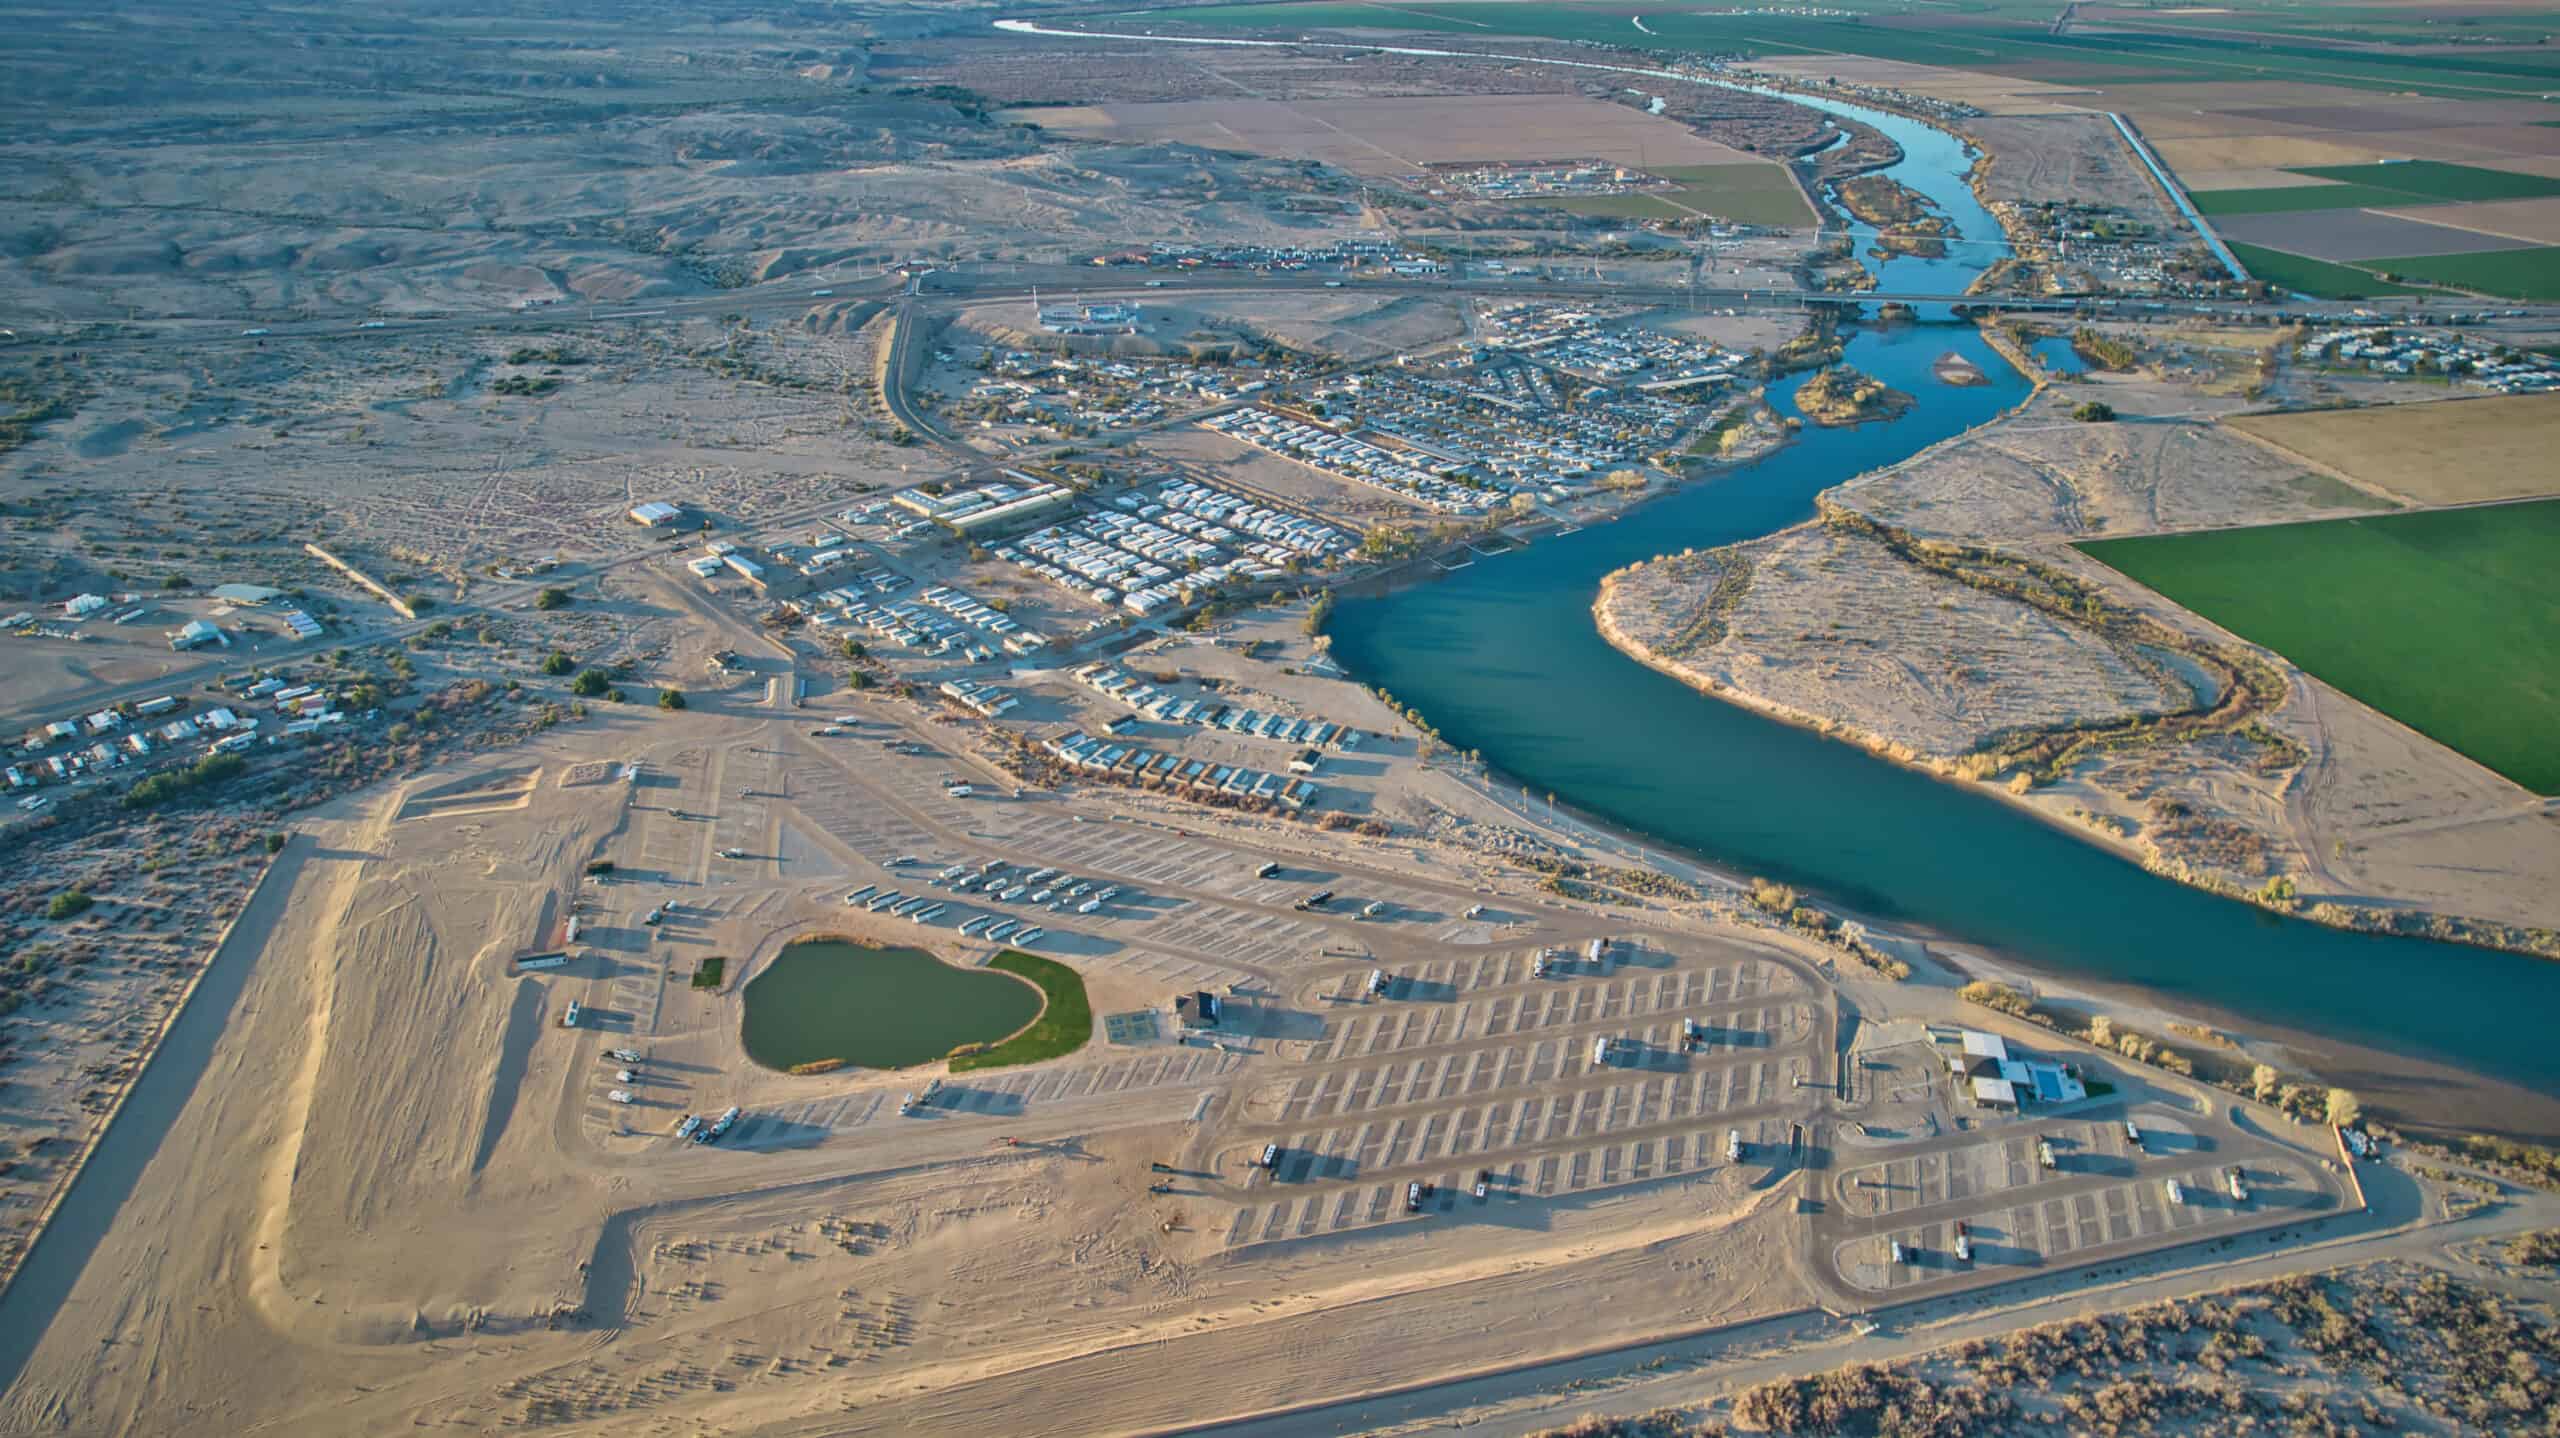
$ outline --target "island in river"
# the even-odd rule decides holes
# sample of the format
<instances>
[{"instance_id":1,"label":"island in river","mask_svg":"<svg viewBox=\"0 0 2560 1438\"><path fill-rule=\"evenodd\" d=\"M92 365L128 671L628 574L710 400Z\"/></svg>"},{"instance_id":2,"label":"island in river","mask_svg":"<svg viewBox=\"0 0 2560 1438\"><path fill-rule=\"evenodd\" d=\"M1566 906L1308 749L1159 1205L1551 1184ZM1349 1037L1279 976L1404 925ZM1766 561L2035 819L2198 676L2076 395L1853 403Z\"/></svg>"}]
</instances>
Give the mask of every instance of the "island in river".
<instances>
[{"instance_id":1,"label":"island in river","mask_svg":"<svg viewBox=\"0 0 2560 1438\"><path fill-rule=\"evenodd\" d=\"M1894 418L1912 408L1912 397L1848 366L1834 365L1813 376L1795 391L1795 405L1808 418L1825 426L1844 426Z\"/></svg>"},{"instance_id":2,"label":"island in river","mask_svg":"<svg viewBox=\"0 0 2560 1438\"><path fill-rule=\"evenodd\" d=\"M2182 381L2130 374L2043 388L2008 417L1823 493L1815 520L1757 539L1626 566L1606 578L1594 610L1603 637L1622 652L1709 694L1853 743L1953 781L1976 783L2177 880L2342 926L2425 933L2558 956L2546 877L2560 870L2560 832L2516 785L2143 590L2071 548L2073 538L2376 513L2398 501L2318 472L2212 419L2239 404ZM2064 422L2087 390L2143 424L2088 427Z\"/></svg>"}]
</instances>

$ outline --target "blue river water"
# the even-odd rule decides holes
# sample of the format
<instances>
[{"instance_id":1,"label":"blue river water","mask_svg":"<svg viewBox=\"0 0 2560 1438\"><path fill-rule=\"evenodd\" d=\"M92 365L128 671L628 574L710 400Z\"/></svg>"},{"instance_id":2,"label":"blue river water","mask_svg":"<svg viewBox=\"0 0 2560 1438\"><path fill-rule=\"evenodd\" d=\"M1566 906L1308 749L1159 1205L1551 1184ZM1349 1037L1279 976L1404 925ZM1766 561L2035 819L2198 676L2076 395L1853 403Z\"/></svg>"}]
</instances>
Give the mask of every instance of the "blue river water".
<instances>
[{"instance_id":1,"label":"blue river water","mask_svg":"<svg viewBox=\"0 0 2560 1438\"><path fill-rule=\"evenodd\" d=\"M1339 599L1329 625L1335 657L1357 676L1421 711L1453 746L1474 750L1517 783L1734 869L1781 878L1880 918L1907 920L2046 972L2139 988L2163 1000L2471 1070L2547 1094L2560 1086L2560 1048L2540 1040L2541 1019L2560 1012L2560 963L2448 944L2350 933L2271 914L2160 878L1997 800L1706 696L1617 652L1598 635L1589 609L1602 576L1637 559L1758 537L1810 517L1816 492L1989 419L2021 397L2025 382L1969 328L1917 325L1856 333L1846 361L1921 400L1903 419L1851 429L1806 428L1799 442L1757 464L1656 500L1622 521L1585 528L1384 596ZM1931 362L1953 348L1994 381L1974 388L1938 384ZM1783 413L1795 381L1771 387Z\"/></svg>"},{"instance_id":2,"label":"blue river water","mask_svg":"<svg viewBox=\"0 0 2560 1438\"><path fill-rule=\"evenodd\" d=\"M1588 527L1411 587L1337 602L1330 625L1334 655L1355 675L1419 709L1452 745L1476 751L1516 783L1728 867L1783 879L1877 917L1907 921L2039 971L2141 991L2163 1003L2467 1071L2545 1095L2560 1091L2560 1048L2539 1039L2539 1021L2485 1023L2480 1015L2560 1015L2560 963L2442 943L2350 933L2281 917L2169 881L1998 800L1703 695L1618 653L1599 636L1589 610L1602 576L1635 560L1758 537L1810 518L1814 494L1990 420L2025 396L2028 382L1969 326L1924 323L1854 331L1844 359L1921 401L1900 420L1845 429L1806 428L1795 444L1758 463L1656 500L1617 522ZM1928 197L1968 240L1999 233L1960 178L1967 158L1952 137L1896 116L1825 104L1888 131L1906 152L1888 172ZM1990 259L1991 242L1953 245L1945 258L1868 261L1888 292L1957 294ZM1967 356L1991 382L1977 387L1940 384L1932 363L1950 349ZM2064 340L2041 357L2061 372L2082 368ZM2410 1102L2410 1086L2377 1073L2372 1085ZM1786 414L1796 379L1772 385L1771 400ZM2542 1122L2507 1112L2509 1130L2535 1133ZM2459 1121L2439 1103L2419 1103L2439 1120Z\"/></svg>"},{"instance_id":3,"label":"blue river water","mask_svg":"<svg viewBox=\"0 0 2560 1438\"><path fill-rule=\"evenodd\" d=\"M1795 443L1760 462L1659 498L1620 520L1552 537L1413 587L1338 599L1329 627L1335 658L1523 786L1729 868L1783 879L1879 918L1899 920L2027 966L2325 1045L2324 1075L2357 1084L2433 1121L2560 1138L2560 1047L2541 1040L2541 1025L2560 1010L2560 963L2464 946L2352 933L2289 919L2172 882L1979 791L1948 783L1703 695L1620 654L1601 638L1589 610L1603 575L1640 559L1757 538L1811 517L1816 493L1988 421L2024 397L2028 382L1969 326L1925 323L1853 332L1844 359L1921 401L1900 420L1845 429L1807 428ZM1973 157L1954 136L1905 117L1823 97L1784 97L1885 132L1904 153L1886 173L1925 196L1956 230L1941 257L1867 258L1873 231L1852 223L1854 242L1887 293L1956 295L2008 249L1964 178ZM1416 57L1482 58L1486 51L1116 34L1107 38L1174 44L1374 48ZM1745 89L1653 68L1504 55L1515 62ZM1931 367L1949 349L1967 356L1990 383L1945 386ZM2038 356L2059 374L2082 368L2063 341ZM1000 30L1072 36L1028 21L998 21ZM1786 413L1797 379L1771 385L1771 400Z\"/></svg>"}]
</instances>

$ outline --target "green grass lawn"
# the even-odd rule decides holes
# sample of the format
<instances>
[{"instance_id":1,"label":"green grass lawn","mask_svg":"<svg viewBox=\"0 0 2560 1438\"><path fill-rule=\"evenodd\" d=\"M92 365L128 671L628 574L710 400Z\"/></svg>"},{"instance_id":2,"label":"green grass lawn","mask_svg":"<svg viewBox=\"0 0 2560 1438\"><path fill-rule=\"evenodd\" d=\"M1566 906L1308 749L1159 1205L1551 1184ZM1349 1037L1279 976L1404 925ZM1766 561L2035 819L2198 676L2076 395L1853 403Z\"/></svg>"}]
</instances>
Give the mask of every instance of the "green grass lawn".
<instances>
[{"instance_id":1,"label":"green grass lawn","mask_svg":"<svg viewBox=\"0 0 2560 1438\"><path fill-rule=\"evenodd\" d=\"M2227 243L2255 279L2306 295L2330 299L2352 299L2428 292L2411 286L2392 283L2354 267L2236 242Z\"/></svg>"},{"instance_id":2,"label":"green grass lawn","mask_svg":"<svg viewBox=\"0 0 2560 1438\"><path fill-rule=\"evenodd\" d=\"M1093 1026L1090 1002L1080 976L1067 965L1019 951L1008 950L994 957L987 966L1027 978L1041 989L1047 1001L1038 1019L1020 1033L980 1053L951 1059L949 1067L955 1073L1032 1063L1072 1053L1090 1040Z\"/></svg>"},{"instance_id":3,"label":"green grass lawn","mask_svg":"<svg viewBox=\"0 0 2560 1438\"><path fill-rule=\"evenodd\" d=\"M698 989L717 989L723 981L726 960L725 956L711 956L700 960L691 978L691 987Z\"/></svg>"},{"instance_id":4,"label":"green grass lawn","mask_svg":"<svg viewBox=\"0 0 2560 1438\"><path fill-rule=\"evenodd\" d=\"M2412 280L2432 282L2487 294L2527 300L2560 300L2560 247L2533 247L2499 251L2362 261L2374 270Z\"/></svg>"},{"instance_id":5,"label":"green grass lawn","mask_svg":"<svg viewBox=\"0 0 2560 1438\"><path fill-rule=\"evenodd\" d=\"M2542 795L2560 790L2560 602L2560 499L2255 528L2084 542L2081 551L2241 636L2276 651L2309 673Z\"/></svg>"}]
</instances>

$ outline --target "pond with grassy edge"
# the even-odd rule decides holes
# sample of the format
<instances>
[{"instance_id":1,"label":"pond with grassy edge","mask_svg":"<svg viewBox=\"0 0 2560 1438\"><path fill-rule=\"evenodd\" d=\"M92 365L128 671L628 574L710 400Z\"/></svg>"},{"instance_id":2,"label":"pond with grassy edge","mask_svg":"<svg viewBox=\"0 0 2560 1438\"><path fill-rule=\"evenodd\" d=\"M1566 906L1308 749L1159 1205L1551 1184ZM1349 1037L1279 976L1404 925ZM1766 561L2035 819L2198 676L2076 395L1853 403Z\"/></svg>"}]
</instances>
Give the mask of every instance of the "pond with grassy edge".
<instances>
[{"instance_id":1,"label":"pond with grassy edge","mask_svg":"<svg viewBox=\"0 0 2560 1438\"><path fill-rule=\"evenodd\" d=\"M870 948L841 939L819 938L790 942L745 986L741 1036L750 1059L779 1071L832 1059L857 1067L896 1068L938 1061L967 1044L999 1044L1043 1016L1044 987L1037 979L992 969L958 968L925 951L911 948Z\"/></svg>"},{"instance_id":2,"label":"pond with grassy edge","mask_svg":"<svg viewBox=\"0 0 2560 1438\"><path fill-rule=\"evenodd\" d=\"M1080 976L1067 965L1019 951L1008 950L991 959L989 967L1018 975L1039 987L1047 1002L1036 1023L982 1053L955 1057L950 1065L953 1073L1031 1063L1069 1054L1087 1043L1093 1030L1090 1003Z\"/></svg>"}]
</instances>

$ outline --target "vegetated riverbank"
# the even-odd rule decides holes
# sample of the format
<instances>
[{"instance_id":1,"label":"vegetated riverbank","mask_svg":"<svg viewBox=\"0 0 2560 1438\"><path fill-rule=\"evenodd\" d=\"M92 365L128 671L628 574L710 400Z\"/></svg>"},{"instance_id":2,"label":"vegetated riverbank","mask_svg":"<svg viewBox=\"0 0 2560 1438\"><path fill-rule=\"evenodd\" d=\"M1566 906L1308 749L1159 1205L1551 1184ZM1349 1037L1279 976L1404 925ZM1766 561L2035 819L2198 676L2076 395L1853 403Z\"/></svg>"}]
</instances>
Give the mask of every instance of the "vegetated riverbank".
<instances>
[{"instance_id":1,"label":"vegetated riverbank","mask_svg":"<svg viewBox=\"0 0 2560 1438\"><path fill-rule=\"evenodd\" d=\"M1702 692L1842 741L1941 779L1982 788L2081 839L2108 847L2166 878L2338 928L2457 942L2560 958L2560 934L2548 928L2337 895L2306 903L2294 873L2245 822L2146 779L2147 804L2136 823L2058 803L2049 788L2091 765L2132 764L2188 746L2210 746L2215 760L2284 787L2312 756L2276 717L2294 695L2285 667L2249 647L2201 637L2120 603L2078 576L2017 551L1917 537L1824 495L1815 520L1750 543L1634 564L1606 576L1592 612L1602 638L1619 651ZM1754 576L1780 566L1789 583L1755 605ZM1948 670L1913 680L1912 670L1941 664Z\"/></svg>"},{"instance_id":2,"label":"vegetated riverbank","mask_svg":"<svg viewBox=\"0 0 2560 1438\"><path fill-rule=\"evenodd\" d=\"M1931 384L1926 368L1876 364L1926 331L1858 339L1852 359L1930 401L1897 425L1811 431L1734 482L1675 489L1657 498L1650 523L1569 529L1496 565L1476 564L1342 602L1332 656L1364 680L1415 700L1451 738L1530 786L1569 793L1613 824L1737 869L1800 882L1894 923L1927 928L2066 981L2131 990L2150 1002L2223 1012L2252 1029L2312 1042L2396 1078L2412 1105L2451 1114L2491 1090L2519 1097L2541 1133L2560 1134L2547 1089L2560 1086L2560 1057L2528 1033L2477 1024L2476 1011L2541 1012L2560 1002L2560 968L2456 946L2374 938L2294 923L2161 881L2093 846L2066 841L2008 808L1740 708L1683 700L1691 691L1602 642L1587 615L1601 575L1684 541L1720 546L1797 524L1820 489L1883 468L1990 418L2027 383L1974 334L1965 336L1992 383L1974 391ZM1894 172L1953 218L1969 259L1896 257L1881 262L1897 292L1959 296L2005 254L1999 227L1962 179L1979 157L1956 136L1859 107L1807 101L1877 125L1906 150ZM1511 58L1690 83L1686 76L1585 62ZM1387 46L1385 52L1426 57L1470 53Z\"/></svg>"},{"instance_id":3,"label":"vegetated riverbank","mask_svg":"<svg viewBox=\"0 0 2560 1438\"><path fill-rule=\"evenodd\" d=\"M1947 217L1934 213L1925 197L1881 172L1845 178L1831 188L1837 200L1853 217L1875 228L1870 254L1879 259L1901 256L1936 259L1947 256L1947 239L1955 234L1955 226Z\"/></svg>"},{"instance_id":4,"label":"vegetated riverbank","mask_svg":"<svg viewBox=\"0 0 2560 1438\"><path fill-rule=\"evenodd\" d=\"M1843 364L1820 371L1796 389L1795 406L1814 423L1830 426L1844 426L1893 419L1912 408L1913 397Z\"/></svg>"},{"instance_id":5,"label":"vegetated riverbank","mask_svg":"<svg viewBox=\"0 0 2560 1438\"><path fill-rule=\"evenodd\" d=\"M2126 995L2115 1007L2148 1005L2322 1056L2322 1074L2345 1074L2379 1106L2438 1123L2494 1123L2530 1137L2560 1133L2552 1104L2478 1075L2485 1071L2537 1089L2552 1070L2523 1043L2483 1040L2460 1015L2485 992L2515 1003L2553 988L2512 965L2479 965L2456 950L2295 925L2204 894L2162 890L2117 848L2050 831L2070 819L2035 815L2031 839L1974 802L2008 796L1924 776L1889 782L1867 757L1738 705L1696 705L1691 689L1602 641L1589 616L1600 577L1690 536L1710 545L1787 530L1821 488L1958 453L1969 432L2021 400L2027 384L1975 330L1919 325L1851 333L1852 359L1929 399L1896 426L1804 431L1790 448L1728 479L1657 495L1642 522L1559 533L1501 561L1345 596L1332 627L1336 660L1425 713L1451 744L1647 843L1699 855L1729 874L1767 874L1904 933L1932 935L1944 951L1983 956L1980 969ZM2141 488L2083 494L2092 514L2163 512L2182 524L2284 494L2298 470L2237 467L2252 446L2212 448L2199 466L2192 445L2216 442L2210 425L2033 427L2060 442L2089 446L2097 471L2141 478ZM1941 387L1928 372L1950 341L1993 380L1987 387ZM2011 461L2021 491L2052 485ZM2128 442L2147 446L2132 464L2109 457ZM2473 1119L2484 1106L2511 1118Z\"/></svg>"}]
</instances>

